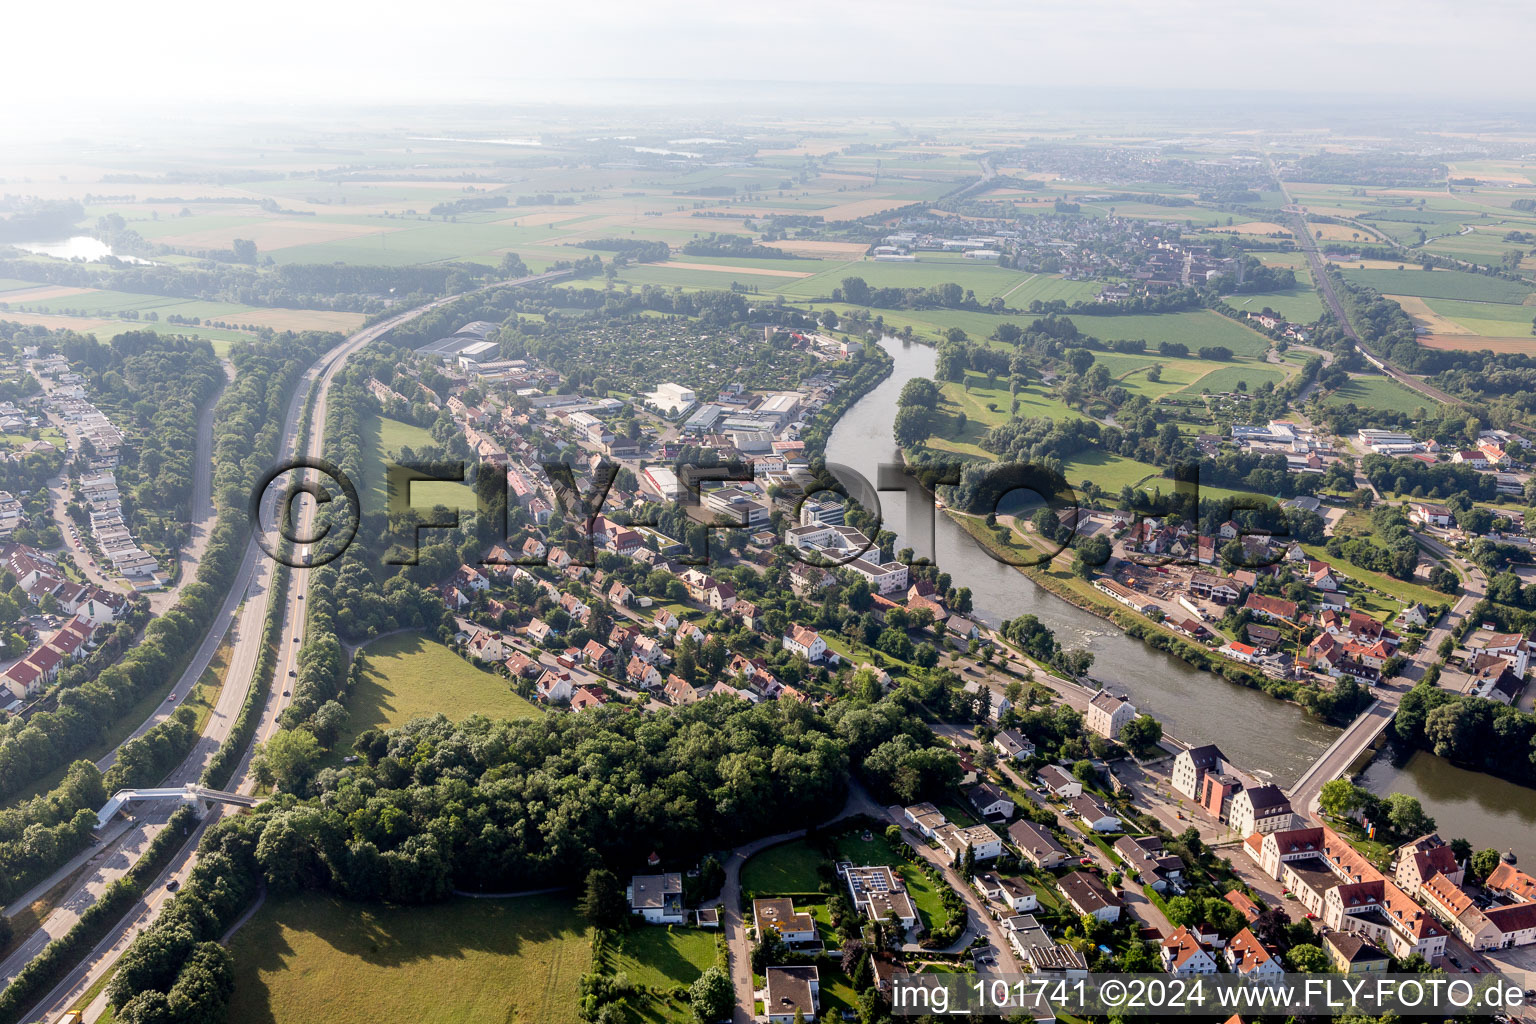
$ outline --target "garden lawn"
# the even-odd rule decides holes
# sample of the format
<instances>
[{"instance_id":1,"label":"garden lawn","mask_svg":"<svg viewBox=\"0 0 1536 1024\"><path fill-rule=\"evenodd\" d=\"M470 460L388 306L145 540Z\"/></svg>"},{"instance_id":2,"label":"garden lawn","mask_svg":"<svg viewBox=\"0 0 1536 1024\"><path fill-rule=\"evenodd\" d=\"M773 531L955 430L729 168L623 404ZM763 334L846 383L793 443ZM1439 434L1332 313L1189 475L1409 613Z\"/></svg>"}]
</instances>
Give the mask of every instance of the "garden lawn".
<instances>
[{"instance_id":1,"label":"garden lawn","mask_svg":"<svg viewBox=\"0 0 1536 1024\"><path fill-rule=\"evenodd\" d=\"M1303 549L1311 558L1335 564L1340 573L1361 584L1378 590L1404 605L1420 602L1430 607L1451 602L1450 596L1427 587L1362 568L1346 560L1330 556L1324 547L1317 545L1302 545Z\"/></svg>"},{"instance_id":2,"label":"garden lawn","mask_svg":"<svg viewBox=\"0 0 1536 1024\"><path fill-rule=\"evenodd\" d=\"M457 722L480 713L494 719L530 718L540 713L537 708L511 690L509 680L478 669L441 644L414 632L386 637L365 647L368 668L344 700L350 717L346 729L334 748L349 752L354 737L369 728L391 729L415 718L442 714Z\"/></svg>"},{"instance_id":3,"label":"garden lawn","mask_svg":"<svg viewBox=\"0 0 1536 1024\"><path fill-rule=\"evenodd\" d=\"M374 1024L385 1016L418 1024L578 1024L579 979L591 966L589 930L566 896L552 895L503 900L456 899L445 903L410 907L357 903L312 894L267 903L237 934L232 943L236 967L235 987L227 1018L233 1024Z\"/></svg>"},{"instance_id":4,"label":"garden lawn","mask_svg":"<svg viewBox=\"0 0 1536 1024\"><path fill-rule=\"evenodd\" d=\"M796 840L766 849L752 856L741 868L741 884L743 889L759 896L817 892L821 880L818 869L824 858L803 840Z\"/></svg>"},{"instance_id":5,"label":"garden lawn","mask_svg":"<svg viewBox=\"0 0 1536 1024\"><path fill-rule=\"evenodd\" d=\"M633 983L659 991L664 994L649 1000L637 996L640 1005L634 1008L642 1020L691 1024L694 1017L686 1004L666 994L676 987L688 987L715 961L717 932L704 929L637 924L617 938L612 968L615 973L625 973Z\"/></svg>"}]
</instances>

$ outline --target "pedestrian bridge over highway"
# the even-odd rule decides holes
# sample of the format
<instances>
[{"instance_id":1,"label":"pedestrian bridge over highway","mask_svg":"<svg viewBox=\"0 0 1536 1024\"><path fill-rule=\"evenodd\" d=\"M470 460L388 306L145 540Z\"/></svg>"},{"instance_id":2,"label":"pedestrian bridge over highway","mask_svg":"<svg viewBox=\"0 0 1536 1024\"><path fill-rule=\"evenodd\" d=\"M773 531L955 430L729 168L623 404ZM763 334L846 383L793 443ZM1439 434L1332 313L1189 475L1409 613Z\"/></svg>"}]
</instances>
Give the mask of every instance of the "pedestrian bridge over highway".
<instances>
[{"instance_id":1,"label":"pedestrian bridge over highway","mask_svg":"<svg viewBox=\"0 0 1536 1024\"><path fill-rule=\"evenodd\" d=\"M261 801L257 797L212 789L196 784L188 784L181 787L119 790L98 812L98 829L104 827L120 809L131 803L161 800L176 800L190 805L200 818L204 816L213 802L253 808Z\"/></svg>"}]
</instances>

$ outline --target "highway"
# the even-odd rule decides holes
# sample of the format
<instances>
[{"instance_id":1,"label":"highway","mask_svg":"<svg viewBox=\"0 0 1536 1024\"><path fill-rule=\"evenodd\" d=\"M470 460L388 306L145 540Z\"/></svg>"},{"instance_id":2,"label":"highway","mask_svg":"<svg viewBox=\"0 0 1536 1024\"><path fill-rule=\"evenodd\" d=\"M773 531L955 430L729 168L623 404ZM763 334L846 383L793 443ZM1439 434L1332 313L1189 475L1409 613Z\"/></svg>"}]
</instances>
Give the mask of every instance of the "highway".
<instances>
[{"instance_id":1,"label":"highway","mask_svg":"<svg viewBox=\"0 0 1536 1024\"><path fill-rule=\"evenodd\" d=\"M187 759L162 785L173 786L197 780L213 753L228 734L254 680L272 583L273 561L264 554L253 535L225 605L233 620L238 612L226 683L203 736ZM185 880L194 863L201 831L223 814L223 805L214 808L142 898L26 1018L30 1020L57 1020L105 973L169 898L168 882ZM312 389L319 388L309 421L308 454L318 456L323 449L327 388L350 356L397 326L463 297L465 293L445 297L399 314L355 334L327 352L307 370L290 401L280 445L280 461L291 458L299 435L300 419ZM256 745L276 732L278 717L291 701L288 672L295 669L304 627L302 611L309 584L309 572L296 568L290 575L275 676L251 746L245 752L228 789L247 794L255 787L248 768ZM135 826L83 885L98 892L126 872L175 807L145 805ZM299 501L294 535L307 537L315 509L314 501ZM559 271L490 285L483 289L534 284L566 276L569 272ZM269 488L262 523L276 523L277 493ZM85 1020L96 1020L105 1009L105 997L99 995L90 1005ZM203 646L215 651L224 632L215 626ZM267 546L276 549L276 530L267 531Z\"/></svg>"}]
</instances>

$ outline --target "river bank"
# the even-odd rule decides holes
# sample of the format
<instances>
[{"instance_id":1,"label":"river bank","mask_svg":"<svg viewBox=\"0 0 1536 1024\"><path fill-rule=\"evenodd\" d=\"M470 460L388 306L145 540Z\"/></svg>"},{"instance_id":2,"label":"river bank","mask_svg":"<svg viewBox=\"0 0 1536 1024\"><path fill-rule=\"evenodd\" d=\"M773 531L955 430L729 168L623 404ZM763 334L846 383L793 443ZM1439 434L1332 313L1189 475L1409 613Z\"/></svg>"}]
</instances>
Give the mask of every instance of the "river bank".
<instances>
[{"instance_id":1,"label":"river bank","mask_svg":"<svg viewBox=\"0 0 1536 1024\"><path fill-rule=\"evenodd\" d=\"M1127 634L1110 608L1083 607L1069 587L1055 593L1050 575L1023 571L995 559L958 515L934 515L932 538L907 537L906 509L886 492L887 506L879 509L883 524L922 554L933 557L958 585L972 588L974 621L996 629L1003 620L1033 613L1065 646L1086 648L1096 656L1091 674L1162 721L1167 735L1180 745L1218 744L1255 776L1288 788L1328 749L1342 731L1309 715L1294 703L1225 679ZM1377 756L1363 770L1363 784L1380 795L1400 791L1417 797L1447 836L1464 835L1479 847L1492 846L1535 857L1536 790L1456 767L1422 751L1403 765L1393 765L1388 754ZM825 445L827 462L846 466L873 483L880 464L902 465L892 431L897 399L907 380L935 373L936 352L929 346L886 337L881 346L891 358L891 369L838 419ZM1062 682L1053 675L1046 683L1057 687Z\"/></svg>"},{"instance_id":2,"label":"river bank","mask_svg":"<svg viewBox=\"0 0 1536 1024\"><path fill-rule=\"evenodd\" d=\"M1003 620L1031 613L1056 634L1059 644L1089 650L1095 657L1092 674L1162 721L1168 734L1190 744L1218 743L1256 776L1286 787L1296 780L1331 743L1341 730L1305 715L1300 708L1194 667L1127 634L1122 626L1067 601L1018 570L995 559L951 516L934 516L931 537L909 537L906 510L899 499L888 499L877 511L884 525L921 556L933 557L958 585L972 589L972 619L996 629ZM880 344L893 361L892 371L838 420L825 447L828 464L844 466L871 482L878 479L879 465L900 466L904 463L891 432L898 395L909 379L934 376L937 353L932 347L887 337Z\"/></svg>"}]
</instances>

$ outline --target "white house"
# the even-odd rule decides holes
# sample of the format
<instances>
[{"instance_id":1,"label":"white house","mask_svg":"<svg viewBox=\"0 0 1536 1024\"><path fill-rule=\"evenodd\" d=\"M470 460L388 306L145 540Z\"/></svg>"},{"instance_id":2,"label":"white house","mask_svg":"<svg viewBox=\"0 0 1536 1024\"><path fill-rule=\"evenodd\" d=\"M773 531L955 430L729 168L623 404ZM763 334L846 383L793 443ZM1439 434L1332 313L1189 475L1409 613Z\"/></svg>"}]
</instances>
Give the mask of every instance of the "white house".
<instances>
[{"instance_id":1,"label":"white house","mask_svg":"<svg viewBox=\"0 0 1536 1024\"><path fill-rule=\"evenodd\" d=\"M1289 800L1279 787L1272 785L1250 788L1245 788L1232 798L1228 822L1234 831L1241 836L1287 830L1294 827L1297 820Z\"/></svg>"},{"instance_id":2,"label":"white house","mask_svg":"<svg viewBox=\"0 0 1536 1024\"><path fill-rule=\"evenodd\" d=\"M762 939L770 929L778 933L783 942L790 945L812 943L819 940L815 921L810 913L794 910L792 899L786 898L757 899L753 900L753 919L758 937Z\"/></svg>"},{"instance_id":3,"label":"white house","mask_svg":"<svg viewBox=\"0 0 1536 1024\"><path fill-rule=\"evenodd\" d=\"M795 626L790 633L783 637L784 648L812 663L819 661L826 655L827 645L817 632L802 626Z\"/></svg>"},{"instance_id":4,"label":"white house","mask_svg":"<svg viewBox=\"0 0 1536 1024\"><path fill-rule=\"evenodd\" d=\"M1174 789L1191 800L1198 800L1201 780L1208 771L1221 771L1220 767L1226 760L1219 748L1211 744L1185 749L1176 756L1171 775L1171 781Z\"/></svg>"},{"instance_id":5,"label":"white house","mask_svg":"<svg viewBox=\"0 0 1536 1024\"><path fill-rule=\"evenodd\" d=\"M682 879L680 873L671 872L662 874L633 876L626 893L632 913L642 916L648 923L681 924L686 920L682 904Z\"/></svg>"},{"instance_id":6,"label":"white house","mask_svg":"<svg viewBox=\"0 0 1536 1024\"><path fill-rule=\"evenodd\" d=\"M1090 794L1080 794L1069 802L1072 810L1091 830L1098 832L1119 831L1121 824L1119 816Z\"/></svg>"},{"instance_id":7,"label":"white house","mask_svg":"<svg viewBox=\"0 0 1536 1024\"><path fill-rule=\"evenodd\" d=\"M1161 944L1161 958L1165 971L1176 976L1215 974L1218 968L1215 960L1198 938L1186 928L1181 926Z\"/></svg>"},{"instance_id":8,"label":"white house","mask_svg":"<svg viewBox=\"0 0 1536 1024\"><path fill-rule=\"evenodd\" d=\"M1016 913L1028 913L1038 908L1038 899L1034 891L1023 879L1016 876L1002 877L993 872L978 872L973 883L979 892L988 899L1007 906Z\"/></svg>"},{"instance_id":9,"label":"white house","mask_svg":"<svg viewBox=\"0 0 1536 1024\"><path fill-rule=\"evenodd\" d=\"M1021 760L1032 756L1035 752L1035 745L1023 733L1016 729L1005 729L996 734L993 739L993 745L1003 756L1016 760Z\"/></svg>"},{"instance_id":10,"label":"white house","mask_svg":"<svg viewBox=\"0 0 1536 1024\"><path fill-rule=\"evenodd\" d=\"M1001 855L1003 846L1001 837L985 824L965 827L948 824L934 830L934 841L953 859L963 858L967 849L972 849L976 862L994 859Z\"/></svg>"},{"instance_id":11,"label":"white house","mask_svg":"<svg viewBox=\"0 0 1536 1024\"><path fill-rule=\"evenodd\" d=\"M1085 715L1085 724L1093 732L1107 739L1117 739L1122 728L1137 717L1137 709L1128 701L1100 689L1090 701Z\"/></svg>"},{"instance_id":12,"label":"white house","mask_svg":"<svg viewBox=\"0 0 1536 1024\"><path fill-rule=\"evenodd\" d=\"M819 972L815 965L770 966L765 969L764 1010L769 1024L793 1024L798 1010L802 1020L813 1023L816 1019L819 996Z\"/></svg>"},{"instance_id":13,"label":"white house","mask_svg":"<svg viewBox=\"0 0 1536 1024\"><path fill-rule=\"evenodd\" d=\"M1011 816L1015 808L1014 802L995 784L984 782L972 787L966 791L966 797L982 818Z\"/></svg>"},{"instance_id":14,"label":"white house","mask_svg":"<svg viewBox=\"0 0 1536 1024\"><path fill-rule=\"evenodd\" d=\"M1285 973L1278 958L1254 936L1250 929L1245 928L1228 943L1223 955L1232 973L1249 978L1278 978Z\"/></svg>"},{"instance_id":15,"label":"white house","mask_svg":"<svg viewBox=\"0 0 1536 1024\"><path fill-rule=\"evenodd\" d=\"M1068 904L1079 914L1089 914L1099 920L1111 923L1118 921L1123 904L1119 897L1112 893L1097 876L1081 871L1074 871L1058 879L1057 884Z\"/></svg>"},{"instance_id":16,"label":"white house","mask_svg":"<svg viewBox=\"0 0 1536 1024\"><path fill-rule=\"evenodd\" d=\"M1082 782L1059 766L1053 764L1042 767L1038 774L1041 785L1054 797L1067 799L1082 796Z\"/></svg>"}]
</instances>

